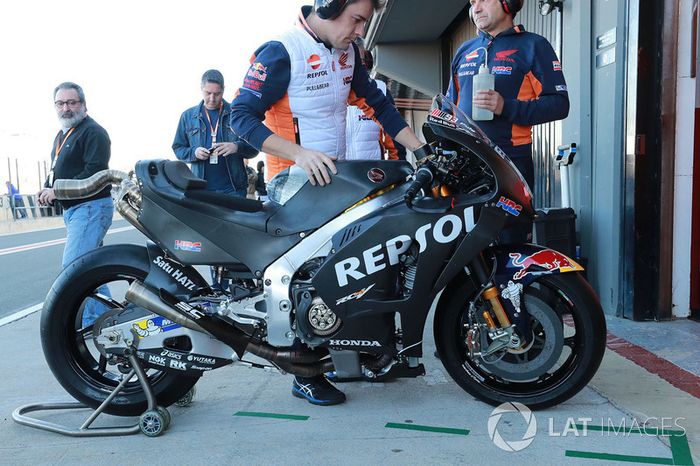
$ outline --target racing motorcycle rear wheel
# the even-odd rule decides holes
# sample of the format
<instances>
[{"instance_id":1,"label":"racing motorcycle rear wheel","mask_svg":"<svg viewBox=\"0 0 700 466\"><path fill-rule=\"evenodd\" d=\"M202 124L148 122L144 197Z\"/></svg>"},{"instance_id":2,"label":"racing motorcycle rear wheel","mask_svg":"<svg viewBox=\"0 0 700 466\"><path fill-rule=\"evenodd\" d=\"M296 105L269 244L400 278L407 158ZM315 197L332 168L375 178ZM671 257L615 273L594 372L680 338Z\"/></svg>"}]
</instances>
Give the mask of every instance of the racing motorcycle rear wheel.
<instances>
[{"instance_id":1,"label":"racing motorcycle rear wheel","mask_svg":"<svg viewBox=\"0 0 700 466\"><path fill-rule=\"evenodd\" d=\"M53 284L45 302L41 320L41 337L44 354L51 370L61 385L74 397L94 409L104 401L118 384L122 375L130 369L122 361L117 364L107 360L97 349L92 338L92 325L83 326L82 317L86 305L98 303L109 311L125 308L126 302L122 297L129 284L135 280L144 280L149 270L149 261L146 249L135 245L117 245L103 247L84 255L66 267ZM159 406L169 406L186 394L196 383L199 378L171 372L149 369L146 373ZM112 401L104 411L110 414L125 416L138 416L147 409L147 400L138 380L134 377Z\"/></svg>"},{"instance_id":2,"label":"racing motorcycle rear wheel","mask_svg":"<svg viewBox=\"0 0 700 466\"><path fill-rule=\"evenodd\" d=\"M434 335L441 361L452 378L466 391L481 400L493 405L517 401L532 409L541 409L561 403L578 393L592 378L599 366L605 350L606 330L604 314L594 292L586 281L577 272L542 276L523 290L523 307L529 312L532 331L529 345L518 351L506 350L484 357L475 355L470 359L467 344L467 333L477 312L470 316L470 304L474 300L476 288L467 277L459 286L451 291L444 305L435 316Z\"/></svg>"}]
</instances>

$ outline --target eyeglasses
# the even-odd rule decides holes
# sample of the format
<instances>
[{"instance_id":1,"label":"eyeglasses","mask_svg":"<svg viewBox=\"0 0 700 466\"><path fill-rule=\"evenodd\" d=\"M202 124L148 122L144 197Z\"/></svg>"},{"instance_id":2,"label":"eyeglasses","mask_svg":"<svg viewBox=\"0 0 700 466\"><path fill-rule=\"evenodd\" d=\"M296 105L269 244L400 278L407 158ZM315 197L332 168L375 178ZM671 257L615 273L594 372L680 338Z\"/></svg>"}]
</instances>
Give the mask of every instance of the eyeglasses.
<instances>
[{"instance_id":1,"label":"eyeglasses","mask_svg":"<svg viewBox=\"0 0 700 466\"><path fill-rule=\"evenodd\" d=\"M79 100L72 100L62 101L58 100L60 101L55 101L55 107L61 109L64 105L68 105L70 107L74 107L78 106L83 102Z\"/></svg>"}]
</instances>

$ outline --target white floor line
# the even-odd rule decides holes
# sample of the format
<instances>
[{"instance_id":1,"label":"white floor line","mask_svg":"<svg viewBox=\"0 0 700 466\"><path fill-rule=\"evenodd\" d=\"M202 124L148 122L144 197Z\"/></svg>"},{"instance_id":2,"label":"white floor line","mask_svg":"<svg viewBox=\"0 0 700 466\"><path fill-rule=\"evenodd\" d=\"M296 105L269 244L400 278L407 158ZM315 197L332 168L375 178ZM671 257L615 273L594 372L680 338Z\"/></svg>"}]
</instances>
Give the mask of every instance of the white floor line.
<instances>
[{"instance_id":1,"label":"white floor line","mask_svg":"<svg viewBox=\"0 0 700 466\"><path fill-rule=\"evenodd\" d=\"M6 325L15 321L23 318L41 310L43 307L44 302L42 302L35 305L25 309L17 312L9 316L0 319L0 327Z\"/></svg>"},{"instance_id":2,"label":"white floor line","mask_svg":"<svg viewBox=\"0 0 700 466\"><path fill-rule=\"evenodd\" d=\"M62 238L60 239L50 240L26 245L18 246L2 249L0 249L0 256L20 252L41 248L65 243L66 238ZM133 229L135 228L132 226L126 226L124 227L116 228L108 230L106 234L110 234L117 233Z\"/></svg>"}]
</instances>

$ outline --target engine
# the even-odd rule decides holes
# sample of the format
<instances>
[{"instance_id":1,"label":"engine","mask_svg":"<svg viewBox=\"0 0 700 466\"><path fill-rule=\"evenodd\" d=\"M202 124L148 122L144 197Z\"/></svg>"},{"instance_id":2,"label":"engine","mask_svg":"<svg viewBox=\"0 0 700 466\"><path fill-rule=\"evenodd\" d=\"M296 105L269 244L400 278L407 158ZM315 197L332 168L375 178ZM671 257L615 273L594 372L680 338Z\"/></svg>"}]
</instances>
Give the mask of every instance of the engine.
<instances>
[{"instance_id":1,"label":"engine","mask_svg":"<svg viewBox=\"0 0 700 466\"><path fill-rule=\"evenodd\" d=\"M307 342L313 345L322 343L326 338L339 330L342 322L337 316L316 293L311 281L325 260L324 258L315 258L308 261L297 271L291 285L292 293L296 315L296 326L297 334Z\"/></svg>"}]
</instances>

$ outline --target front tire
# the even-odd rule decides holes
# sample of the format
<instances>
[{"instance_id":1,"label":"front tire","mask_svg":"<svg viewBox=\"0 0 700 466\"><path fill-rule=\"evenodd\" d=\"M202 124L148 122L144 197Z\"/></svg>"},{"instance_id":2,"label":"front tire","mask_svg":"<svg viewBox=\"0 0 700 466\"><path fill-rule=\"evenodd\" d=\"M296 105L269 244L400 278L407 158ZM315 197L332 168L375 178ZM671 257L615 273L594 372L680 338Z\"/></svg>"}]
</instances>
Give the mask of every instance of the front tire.
<instances>
[{"instance_id":1,"label":"front tire","mask_svg":"<svg viewBox=\"0 0 700 466\"><path fill-rule=\"evenodd\" d=\"M452 378L466 391L481 400L493 405L517 401L532 409L540 409L556 405L574 396L588 383L598 369L605 350L606 328L604 314L594 292L588 283L577 272L542 276L523 291L524 306L530 312L534 343L522 354L503 353L500 360L486 358L488 362L476 355L470 359L466 343L466 332L469 326L469 308L476 295L476 289L469 279L465 279L448 295L444 305L436 314L434 328L435 341L443 365Z\"/></svg>"},{"instance_id":2,"label":"front tire","mask_svg":"<svg viewBox=\"0 0 700 466\"><path fill-rule=\"evenodd\" d=\"M104 401L119 383L119 379L127 368L122 364L115 365L107 362L94 345L92 337L92 325L82 327L84 305L92 300L108 308L116 309L126 305L123 294L128 285L135 280L145 280L149 270L149 260L146 248L134 245L115 245L99 248L77 259L66 267L53 284L44 304L41 321L41 340L45 357L52 372L59 382L73 397L94 409ZM198 378L171 372L149 369L147 375L158 404L162 406L170 406L187 393L196 383ZM112 401L104 411L109 414L124 416L138 416L147 410L147 400L138 380L134 377ZM111 296L104 296L104 286L108 286Z\"/></svg>"}]
</instances>

